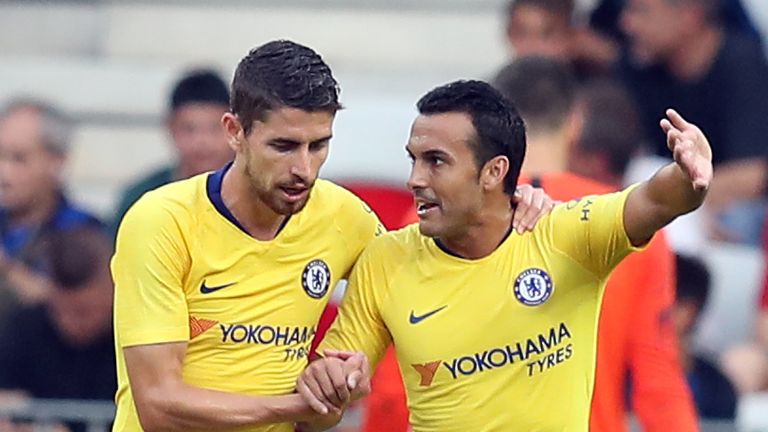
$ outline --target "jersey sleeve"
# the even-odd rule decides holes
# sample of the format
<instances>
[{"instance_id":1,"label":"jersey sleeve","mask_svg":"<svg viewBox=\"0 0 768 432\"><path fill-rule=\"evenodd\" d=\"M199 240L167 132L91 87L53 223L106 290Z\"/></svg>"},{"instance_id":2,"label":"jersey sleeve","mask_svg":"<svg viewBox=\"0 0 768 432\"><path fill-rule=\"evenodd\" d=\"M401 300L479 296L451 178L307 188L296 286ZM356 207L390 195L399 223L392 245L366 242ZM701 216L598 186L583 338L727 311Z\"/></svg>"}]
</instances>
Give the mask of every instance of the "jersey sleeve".
<instances>
[{"instance_id":1,"label":"jersey sleeve","mask_svg":"<svg viewBox=\"0 0 768 432\"><path fill-rule=\"evenodd\" d=\"M636 186L632 186L623 191L609 194L587 196L560 205L553 210L552 216L549 220L551 241L555 248L601 278L606 277L617 264L630 252L644 249L632 246L624 226L624 210L627 197Z\"/></svg>"},{"instance_id":2,"label":"jersey sleeve","mask_svg":"<svg viewBox=\"0 0 768 432\"><path fill-rule=\"evenodd\" d=\"M166 203L152 195L145 195L127 213L118 231L115 254L112 259L111 266L115 287L115 331L122 347L176 341L187 341L189 337L189 321L187 304L183 286L183 279L189 266L189 257L184 243L177 212Z\"/></svg>"},{"instance_id":3,"label":"jersey sleeve","mask_svg":"<svg viewBox=\"0 0 768 432\"><path fill-rule=\"evenodd\" d=\"M391 336L385 324L381 314L381 305L384 300L385 276L381 260L368 250L362 254L351 273L347 290L339 309L336 319L318 348L318 353L322 354L324 349L331 349L362 352L368 357L373 371L382 357L387 347L391 342Z\"/></svg>"}]
</instances>

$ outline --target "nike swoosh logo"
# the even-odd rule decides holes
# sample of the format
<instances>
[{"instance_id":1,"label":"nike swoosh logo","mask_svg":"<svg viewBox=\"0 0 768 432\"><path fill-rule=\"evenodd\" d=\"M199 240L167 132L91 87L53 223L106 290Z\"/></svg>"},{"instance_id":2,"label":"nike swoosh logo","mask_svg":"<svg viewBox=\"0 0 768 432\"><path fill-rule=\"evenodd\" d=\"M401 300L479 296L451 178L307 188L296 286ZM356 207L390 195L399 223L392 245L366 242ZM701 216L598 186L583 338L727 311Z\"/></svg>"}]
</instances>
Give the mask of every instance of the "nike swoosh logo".
<instances>
[{"instance_id":1,"label":"nike swoosh logo","mask_svg":"<svg viewBox=\"0 0 768 432\"><path fill-rule=\"evenodd\" d=\"M420 315L419 316L415 315L413 311L411 311L409 319L410 324L417 324L427 318L439 312L447 307L447 305L431 311L424 314Z\"/></svg>"},{"instance_id":2,"label":"nike swoosh logo","mask_svg":"<svg viewBox=\"0 0 768 432\"><path fill-rule=\"evenodd\" d=\"M231 283L217 286L210 287L206 286L206 282L204 280L200 288L200 292L203 294L209 294L220 290L226 288L235 284L236 282Z\"/></svg>"}]
</instances>

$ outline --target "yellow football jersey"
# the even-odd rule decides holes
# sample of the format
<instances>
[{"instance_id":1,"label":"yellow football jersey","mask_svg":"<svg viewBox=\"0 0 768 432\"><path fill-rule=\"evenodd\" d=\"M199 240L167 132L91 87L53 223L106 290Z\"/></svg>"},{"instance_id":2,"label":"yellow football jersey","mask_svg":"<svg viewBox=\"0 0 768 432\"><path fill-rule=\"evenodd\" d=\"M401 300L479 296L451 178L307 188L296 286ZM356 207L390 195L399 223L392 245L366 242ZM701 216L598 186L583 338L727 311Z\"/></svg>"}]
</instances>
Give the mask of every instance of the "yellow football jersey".
<instances>
[{"instance_id":1,"label":"yellow football jersey","mask_svg":"<svg viewBox=\"0 0 768 432\"><path fill-rule=\"evenodd\" d=\"M111 264L115 287L115 325L118 377L116 431L136 431L140 428L127 376L122 349L129 346L187 340L188 346L183 366L183 377L186 383L204 388L253 395L279 395L293 392L298 374L306 367L308 353L319 318L337 281L347 276L353 264L369 241L384 230L374 213L353 194L327 181L318 180L304 209L291 217L275 239L261 242L247 234L223 204L220 188L225 169L171 184L145 194L127 213L119 229L115 254ZM250 430L277 432L294 430L290 423Z\"/></svg>"},{"instance_id":2,"label":"yellow football jersey","mask_svg":"<svg viewBox=\"0 0 768 432\"><path fill-rule=\"evenodd\" d=\"M607 275L633 249L622 223L627 191L603 196L592 196L557 206L553 212L539 221L533 232L521 235L513 233L491 254L478 260L467 260L446 253L430 238L420 235L417 224L379 237L369 245L354 268L338 317L320 347L362 351L376 364L390 341L394 343L406 387L413 431L469 431L582 432L588 430L591 397L593 389L598 314Z\"/></svg>"}]
</instances>

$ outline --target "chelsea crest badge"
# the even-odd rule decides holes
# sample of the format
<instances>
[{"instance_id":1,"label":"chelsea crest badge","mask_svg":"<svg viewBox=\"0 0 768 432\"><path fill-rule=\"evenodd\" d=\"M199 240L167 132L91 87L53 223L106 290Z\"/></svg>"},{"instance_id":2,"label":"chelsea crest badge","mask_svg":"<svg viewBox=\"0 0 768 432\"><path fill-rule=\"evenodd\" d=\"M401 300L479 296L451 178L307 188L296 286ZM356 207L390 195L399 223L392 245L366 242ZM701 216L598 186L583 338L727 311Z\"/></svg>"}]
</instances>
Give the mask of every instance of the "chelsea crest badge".
<instances>
[{"instance_id":1,"label":"chelsea crest badge","mask_svg":"<svg viewBox=\"0 0 768 432\"><path fill-rule=\"evenodd\" d=\"M529 306L538 306L546 302L550 297L553 291L554 287L551 277L545 271L538 268L529 268L519 274L514 283L514 293L517 300L524 305Z\"/></svg>"}]
</instances>

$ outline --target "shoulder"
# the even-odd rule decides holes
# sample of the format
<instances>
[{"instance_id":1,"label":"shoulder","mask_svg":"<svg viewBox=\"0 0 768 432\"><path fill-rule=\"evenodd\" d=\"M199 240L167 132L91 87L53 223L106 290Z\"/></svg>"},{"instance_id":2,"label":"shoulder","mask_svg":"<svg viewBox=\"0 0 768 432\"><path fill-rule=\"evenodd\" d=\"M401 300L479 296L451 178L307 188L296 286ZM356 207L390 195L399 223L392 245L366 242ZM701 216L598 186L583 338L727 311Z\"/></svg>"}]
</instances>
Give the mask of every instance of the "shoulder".
<instances>
[{"instance_id":1,"label":"shoulder","mask_svg":"<svg viewBox=\"0 0 768 432\"><path fill-rule=\"evenodd\" d=\"M350 191L330 181L318 179L313 190L313 201L311 210L315 215L320 214L335 222L336 226L343 232L359 232L364 234L371 231L373 225L380 224L377 216L367 203Z\"/></svg>"},{"instance_id":2,"label":"shoulder","mask_svg":"<svg viewBox=\"0 0 768 432\"><path fill-rule=\"evenodd\" d=\"M127 212L122 224L130 223L134 221L150 226L159 222L170 220L179 222L190 219L196 210L205 199L205 187L207 175L203 174L191 178L170 183L148 192L135 202Z\"/></svg>"},{"instance_id":3,"label":"shoulder","mask_svg":"<svg viewBox=\"0 0 768 432\"><path fill-rule=\"evenodd\" d=\"M561 200L569 200L586 195L605 194L610 193L616 190L609 185L598 182L591 179L567 172L560 172L562 173L548 174L541 177L541 181L544 188L554 199Z\"/></svg>"},{"instance_id":4,"label":"shoulder","mask_svg":"<svg viewBox=\"0 0 768 432\"><path fill-rule=\"evenodd\" d=\"M90 212L74 204L66 198L63 198L61 204L54 215L52 222L54 229L64 229L75 228L86 225L90 225L103 228L103 222Z\"/></svg>"},{"instance_id":5,"label":"shoulder","mask_svg":"<svg viewBox=\"0 0 768 432\"><path fill-rule=\"evenodd\" d=\"M419 231L418 224L412 224L398 230L387 232L377 237L370 242L363 253L361 259L375 260L379 262L400 263L406 261L416 253L424 248L426 239Z\"/></svg>"},{"instance_id":6,"label":"shoulder","mask_svg":"<svg viewBox=\"0 0 768 432\"><path fill-rule=\"evenodd\" d=\"M332 212L343 211L354 213L361 212L372 212L365 202L350 191L328 180L318 179L313 189L313 196L315 207L322 208Z\"/></svg>"}]
</instances>

